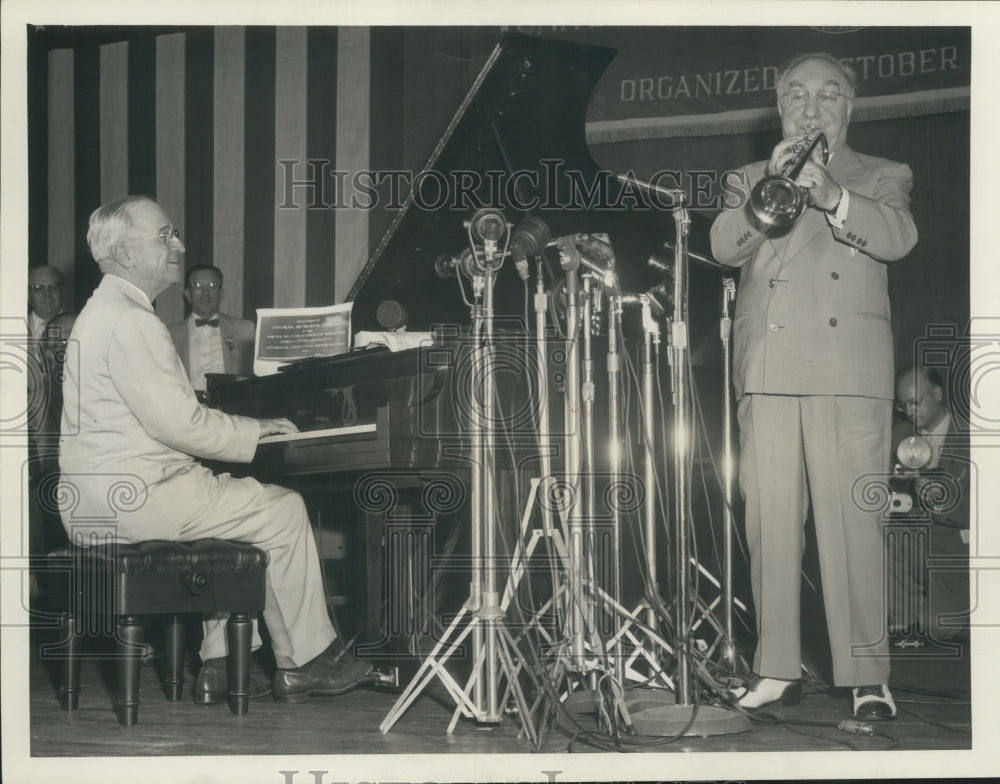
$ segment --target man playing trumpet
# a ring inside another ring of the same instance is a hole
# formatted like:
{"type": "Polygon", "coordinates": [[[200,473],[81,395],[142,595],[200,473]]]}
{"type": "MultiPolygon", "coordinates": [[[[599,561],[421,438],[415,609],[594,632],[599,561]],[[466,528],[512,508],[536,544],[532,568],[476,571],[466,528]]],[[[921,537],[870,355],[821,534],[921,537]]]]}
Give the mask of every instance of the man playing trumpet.
{"type": "Polygon", "coordinates": [[[758,636],[753,678],[737,696],[742,707],[755,708],[776,702],[794,703],[801,692],[800,577],[806,519],[810,500],[816,531],[835,685],[853,688],[853,715],[865,719],[893,717],[897,711],[888,688],[889,665],[883,598],[882,544],[878,510],[864,509],[859,485],[869,476],[883,476],[889,457],[894,382],[892,337],[887,286],[887,263],[904,258],[918,240],[908,205],[913,176],[907,165],[859,154],[845,144],[855,93],[855,73],[826,53],[795,56],[780,72],[776,85],[783,137],[768,160],[750,164],[743,171],[744,196],[764,176],[786,174],[792,161],[818,131],[825,135],[830,157],[826,165],[810,156],[795,175],[795,184],[808,193],[801,216],[786,228],[774,228],[755,214],[748,199],[720,213],[712,227],[712,247],[716,260],[742,269],[734,322],[734,380],[741,436],[740,482],[746,503],[746,526],[758,636]]]}

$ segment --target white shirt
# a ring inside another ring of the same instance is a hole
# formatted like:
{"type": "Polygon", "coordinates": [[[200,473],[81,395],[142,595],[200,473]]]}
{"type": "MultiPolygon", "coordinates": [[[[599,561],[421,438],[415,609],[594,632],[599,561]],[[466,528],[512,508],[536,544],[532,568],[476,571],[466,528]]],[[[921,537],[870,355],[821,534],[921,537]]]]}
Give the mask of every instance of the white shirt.
{"type": "MultiPolygon", "coordinates": [[[[843,228],[845,223],[849,207],[849,191],[841,185],[841,198],[834,213],[826,212],[827,219],[830,225],[838,230],[843,228]]],[[[834,155],[830,155],[826,165],[828,166],[834,155]]]]}
{"type": "Polygon", "coordinates": [[[44,337],[44,331],[47,321],[41,318],[32,310],[29,314],[29,333],[31,337],[37,340],[44,337]]]}
{"type": "MultiPolygon", "coordinates": [[[[189,359],[190,379],[194,389],[200,391],[206,391],[207,387],[206,373],[225,373],[224,350],[221,327],[204,325],[200,327],[195,327],[195,319],[199,317],[192,312],[188,318],[189,346],[189,359]]],[[[211,319],[218,319],[218,314],[215,314],[211,319]]]]}

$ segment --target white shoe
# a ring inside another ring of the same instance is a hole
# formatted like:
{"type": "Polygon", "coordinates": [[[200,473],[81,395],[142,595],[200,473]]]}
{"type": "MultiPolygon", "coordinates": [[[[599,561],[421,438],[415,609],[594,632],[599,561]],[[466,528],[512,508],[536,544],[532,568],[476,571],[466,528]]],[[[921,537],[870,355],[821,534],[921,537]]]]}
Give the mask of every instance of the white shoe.
{"type": "Polygon", "coordinates": [[[856,687],[852,688],[853,702],[853,714],[855,718],[863,720],[880,720],[896,718],[897,709],[888,686],[884,684],[875,685],[856,687]]]}
{"type": "Polygon", "coordinates": [[[797,705],[801,698],[801,681],[795,680],[783,680],[765,677],[753,676],[747,686],[730,692],[735,697],[738,706],[745,709],[752,709],[761,708],[780,701],[784,705],[797,705]]]}

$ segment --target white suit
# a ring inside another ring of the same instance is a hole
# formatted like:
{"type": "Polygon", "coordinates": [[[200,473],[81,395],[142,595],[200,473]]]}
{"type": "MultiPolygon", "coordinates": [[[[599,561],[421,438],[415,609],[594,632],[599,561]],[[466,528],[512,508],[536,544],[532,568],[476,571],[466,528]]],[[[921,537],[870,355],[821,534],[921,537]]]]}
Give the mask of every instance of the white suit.
{"type": "MultiPolygon", "coordinates": [[[[67,489],[61,500],[61,515],[70,537],[102,518],[111,525],[115,539],[125,542],[159,539],[188,541],[207,537],[249,542],[268,552],[267,591],[264,614],[279,667],[303,666],[328,647],[335,637],[327,612],[315,542],[302,498],[288,489],[211,472],[193,457],[248,463],[253,458],[260,433],[258,421],[205,408],[198,401],[168,333],[143,291],[117,276],[106,275],[78,317],[68,348],[59,466],[67,489]]],[[[225,656],[224,625],[207,622],[202,658],[225,656]]]]}

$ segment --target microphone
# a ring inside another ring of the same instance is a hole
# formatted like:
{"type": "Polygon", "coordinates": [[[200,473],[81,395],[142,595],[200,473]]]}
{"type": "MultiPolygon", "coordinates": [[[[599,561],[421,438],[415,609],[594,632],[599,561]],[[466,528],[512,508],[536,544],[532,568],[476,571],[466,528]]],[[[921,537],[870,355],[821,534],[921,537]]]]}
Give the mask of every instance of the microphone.
{"type": "Polygon", "coordinates": [[[673,310],[674,303],[673,290],[673,281],[669,277],[653,287],[646,292],[649,299],[652,315],[657,318],[661,317],[673,310]]]}
{"type": "Polygon", "coordinates": [[[512,230],[510,242],[510,251],[517,271],[522,280],[528,280],[528,263],[527,258],[542,251],[551,242],[551,233],[549,227],[541,220],[532,216],[528,216],[512,230]]]}
{"type": "Polygon", "coordinates": [[[557,237],[553,243],[559,247],[561,264],[564,270],[573,270],[582,265],[596,274],[603,284],[613,291],[619,291],[617,278],[614,272],[615,257],[610,244],[594,235],[579,233],[557,237]]]}
{"type": "Polygon", "coordinates": [[[498,242],[510,227],[501,211],[491,208],[481,208],[475,212],[469,221],[464,222],[464,226],[469,230],[475,241],[482,244],[488,260],[496,255],[498,242]]]}
{"type": "Polygon", "coordinates": [[[558,247],[560,263],[562,268],[567,271],[575,271],[583,261],[580,253],[576,247],[576,240],[579,235],[573,234],[558,237],[554,240],[554,244],[558,247]]]}
{"type": "Polygon", "coordinates": [[[376,311],[376,320],[383,329],[389,331],[399,331],[404,329],[406,324],[408,315],[405,307],[395,300],[384,300],[378,307],[376,311]]]}
{"type": "Polygon", "coordinates": [[[658,254],[652,254],[647,260],[647,265],[657,271],[660,272],[672,275],[673,273],[672,262],[667,260],[666,258],[658,254]]]}
{"type": "Polygon", "coordinates": [[[662,256],[654,254],[647,261],[648,266],[664,274],[664,279],[659,283],[647,291],[653,316],[657,318],[661,317],[673,310],[674,304],[673,290],[674,286],[674,270],[672,265],[662,256]]]}
{"type": "Polygon", "coordinates": [[[441,254],[436,258],[434,264],[436,273],[441,279],[455,278],[459,273],[463,274],[466,278],[471,279],[478,274],[480,274],[473,253],[469,248],[464,248],[457,257],[446,254],[441,254]]]}
{"type": "Polygon", "coordinates": [[[615,256],[611,244],[594,235],[588,234],[577,234],[576,239],[576,245],[586,266],[603,275],[613,270],[615,265],[615,256]]]}

